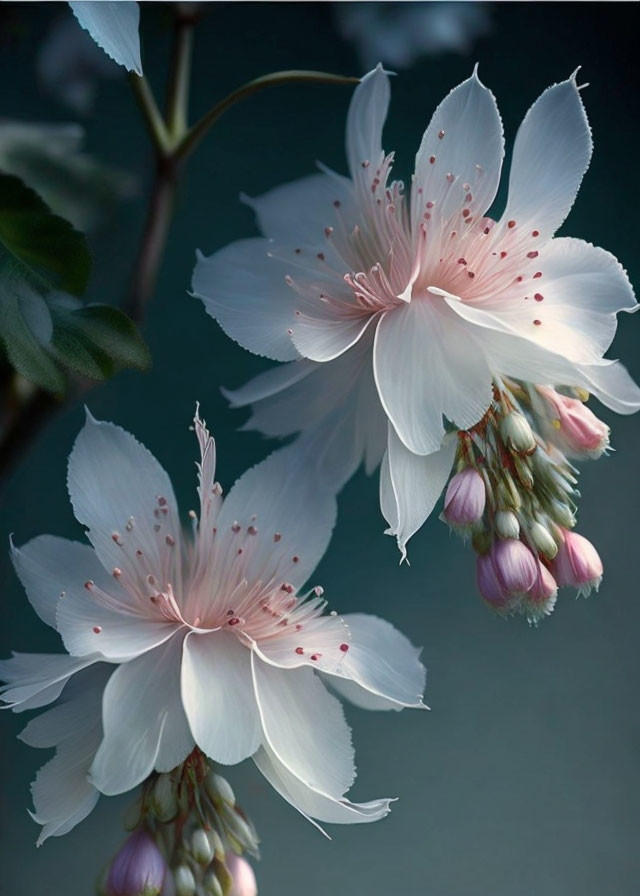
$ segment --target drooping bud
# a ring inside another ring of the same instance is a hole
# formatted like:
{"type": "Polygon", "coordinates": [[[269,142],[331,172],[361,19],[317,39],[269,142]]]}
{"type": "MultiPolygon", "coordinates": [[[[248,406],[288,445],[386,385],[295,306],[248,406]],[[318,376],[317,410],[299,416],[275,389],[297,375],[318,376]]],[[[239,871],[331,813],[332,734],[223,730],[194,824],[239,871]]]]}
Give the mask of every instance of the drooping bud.
{"type": "Polygon", "coordinates": [[[566,529],[570,529],[574,527],[576,522],[575,515],[572,509],[567,503],[556,500],[551,500],[546,507],[551,518],[560,526],[566,529]]]}
{"type": "Polygon", "coordinates": [[[508,539],[500,539],[495,542],[490,553],[498,578],[507,592],[513,594],[522,594],[528,592],[533,585],[536,577],[537,571],[536,559],[532,553],[521,541],[510,538],[508,539]]]}
{"type": "Polygon", "coordinates": [[[506,445],[513,451],[518,453],[529,454],[534,453],[536,446],[536,441],[531,427],[525,416],[516,411],[512,411],[503,417],[500,423],[500,433],[506,445]]]}
{"type": "Polygon", "coordinates": [[[256,879],[253,870],[249,864],[244,858],[233,853],[230,853],[226,861],[227,868],[233,881],[232,887],[229,896],[257,896],[258,891],[256,879]]]}
{"type": "Polygon", "coordinates": [[[203,889],[206,896],[224,896],[224,892],[221,884],[214,870],[208,870],[203,879],[203,889]]]}
{"type": "Polygon", "coordinates": [[[545,399],[552,412],[550,437],[565,453],[571,456],[598,458],[609,446],[610,428],[595,415],[582,401],[558,393],[553,389],[544,387],[537,390],[545,399]]]}
{"type": "Polygon", "coordinates": [[[109,896],[160,896],[167,870],[165,859],[150,835],[140,828],[129,837],[112,861],[106,881],[106,891],[109,896]]]}
{"type": "Polygon", "coordinates": [[[466,467],[451,478],[447,488],[444,505],[444,518],[452,525],[463,527],[469,526],[476,522],[482,517],[485,507],[486,495],[484,482],[482,476],[472,467],[466,467]]]}
{"type": "Polygon", "coordinates": [[[533,585],[527,595],[523,605],[523,611],[531,624],[536,624],[543,618],[551,613],[555,606],[557,595],[558,586],[552,574],[543,563],[537,560],[537,574],[533,585]]]}
{"type": "Polygon", "coordinates": [[[177,816],[179,809],[175,791],[175,786],[169,774],[160,774],[154,785],[152,795],[152,807],[155,814],[160,821],[164,822],[168,822],[172,820],[177,816]]]}
{"type": "Polygon", "coordinates": [[[510,511],[497,511],[494,522],[496,531],[499,536],[504,539],[510,538],[517,539],[520,534],[520,527],[516,514],[510,511]]]}
{"type": "Polygon", "coordinates": [[[193,896],[196,892],[196,883],[192,870],[186,865],[179,865],[173,872],[176,892],[176,896],[193,896]]]}
{"type": "Polygon", "coordinates": [[[509,594],[505,589],[498,577],[491,555],[487,553],[478,555],[476,565],[476,581],[478,589],[484,600],[494,609],[500,611],[507,610],[510,598],[509,594]]]}
{"type": "Polygon", "coordinates": [[[549,559],[553,559],[556,555],[558,551],[557,543],[547,528],[539,522],[535,520],[528,528],[529,534],[534,545],[539,552],[549,559]]]}
{"type": "Polygon", "coordinates": [[[602,562],[594,546],[586,538],[575,532],[567,530],[562,530],[563,541],[559,546],[558,552],[553,562],[552,569],[559,586],[577,587],[579,593],[588,595],[593,588],[598,589],[603,575],[603,567],[602,562]]]}
{"type": "Polygon", "coordinates": [[[214,799],[218,797],[231,806],[235,806],[235,795],[231,786],[225,778],[213,771],[211,771],[207,778],[207,786],[210,794],[214,799]]]}
{"type": "Polygon", "coordinates": [[[191,853],[196,862],[205,866],[211,862],[214,856],[214,850],[208,837],[206,832],[201,828],[197,828],[192,832],[191,839],[191,853]]]}

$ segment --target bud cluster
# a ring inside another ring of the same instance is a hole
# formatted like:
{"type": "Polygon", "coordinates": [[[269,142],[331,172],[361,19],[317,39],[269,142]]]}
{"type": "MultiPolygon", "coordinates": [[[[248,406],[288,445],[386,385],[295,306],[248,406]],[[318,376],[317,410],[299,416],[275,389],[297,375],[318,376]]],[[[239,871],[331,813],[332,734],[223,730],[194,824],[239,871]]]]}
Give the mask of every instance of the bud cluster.
{"type": "Polygon", "coordinates": [[[554,609],[558,587],[572,587],[584,595],[599,587],[603,572],[600,558],[589,541],[572,531],[576,521],[577,471],[568,458],[596,457],[607,451],[610,431],[583,403],[584,395],[565,395],[550,387],[539,387],[507,380],[494,384],[494,400],[483,420],[470,431],[460,431],[455,471],[447,486],[442,517],[463,538],[470,538],[477,555],[477,586],[487,605],[504,616],[520,614],[535,624],[554,609]]]}
{"type": "Polygon", "coordinates": [[[252,868],[243,857],[243,852],[258,856],[258,840],[253,826],[236,804],[230,784],[214,770],[197,748],[184,763],[170,773],[155,774],[146,782],[135,814],[134,831],[111,862],[100,892],[106,896],[257,896],[257,886],[252,868]]]}

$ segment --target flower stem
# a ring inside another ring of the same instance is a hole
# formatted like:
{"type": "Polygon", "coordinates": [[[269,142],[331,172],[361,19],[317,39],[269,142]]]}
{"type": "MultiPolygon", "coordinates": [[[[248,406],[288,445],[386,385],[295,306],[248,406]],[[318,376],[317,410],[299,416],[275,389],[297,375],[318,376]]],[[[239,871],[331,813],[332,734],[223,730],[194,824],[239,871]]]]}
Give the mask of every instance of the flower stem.
{"type": "Polygon", "coordinates": [[[233,91],[213,106],[202,117],[185,135],[173,152],[174,158],[183,159],[191,153],[222,114],[237,102],[267,87],[299,82],[331,84],[351,84],[359,82],[358,78],[313,71],[292,70],[272,73],[258,78],[233,91]]]}

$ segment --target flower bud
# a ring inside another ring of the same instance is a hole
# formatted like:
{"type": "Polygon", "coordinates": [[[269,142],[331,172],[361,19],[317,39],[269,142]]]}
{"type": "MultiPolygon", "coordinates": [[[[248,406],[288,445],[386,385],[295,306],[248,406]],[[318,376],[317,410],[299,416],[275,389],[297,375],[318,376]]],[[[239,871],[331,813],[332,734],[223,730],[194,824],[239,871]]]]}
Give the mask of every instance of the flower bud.
{"type": "Polygon", "coordinates": [[[528,592],[533,585],[537,574],[536,559],[530,550],[519,540],[509,538],[504,540],[500,539],[495,542],[490,553],[498,578],[506,592],[513,594],[522,594],[528,592]]]}
{"type": "Polygon", "coordinates": [[[208,775],[207,782],[207,786],[209,791],[213,798],[218,797],[231,806],[235,806],[235,795],[231,786],[225,778],[213,771],[208,775]]]}
{"type": "Polygon", "coordinates": [[[224,892],[221,884],[216,874],[213,870],[208,870],[203,879],[203,889],[206,896],[224,896],[224,892]]]}
{"type": "Polygon", "coordinates": [[[592,588],[598,589],[603,575],[603,567],[602,562],[594,546],[585,538],[577,533],[564,529],[562,532],[563,540],[559,547],[558,552],[553,562],[552,569],[559,586],[576,587],[581,594],[588,595],[592,588]]]}
{"type": "Polygon", "coordinates": [[[534,545],[539,552],[549,559],[553,559],[556,555],[558,551],[557,543],[547,528],[539,522],[535,521],[529,526],[528,531],[534,545]]]}
{"type": "Polygon", "coordinates": [[[513,451],[519,453],[530,454],[534,452],[536,447],[536,441],[531,427],[525,416],[518,412],[512,411],[502,418],[500,425],[500,433],[507,446],[513,451]]]}
{"type": "Polygon", "coordinates": [[[545,616],[550,614],[555,606],[558,587],[556,582],[552,575],[545,565],[538,560],[536,578],[532,587],[527,595],[523,610],[530,623],[536,624],[545,616]]]}
{"type": "Polygon", "coordinates": [[[574,528],[576,521],[574,513],[570,506],[564,502],[553,500],[546,507],[550,517],[560,526],[566,529],[574,528]]]}
{"type": "Polygon", "coordinates": [[[196,883],[192,870],[186,865],[181,865],[174,869],[173,873],[176,891],[177,896],[193,896],[196,892],[196,883]]]}
{"type": "Polygon", "coordinates": [[[208,865],[212,860],[214,856],[214,850],[208,837],[206,832],[201,828],[196,828],[191,835],[191,854],[196,861],[204,866],[208,865]]]}
{"type": "Polygon", "coordinates": [[[495,516],[495,528],[498,535],[502,538],[507,538],[518,539],[520,532],[520,526],[516,515],[510,511],[498,511],[495,516]]]}
{"type": "Polygon", "coordinates": [[[166,823],[172,820],[177,816],[179,809],[175,791],[175,787],[171,777],[167,774],[160,774],[153,788],[151,803],[154,812],[159,820],[166,823]]]}
{"type": "Polygon", "coordinates": [[[244,858],[233,853],[230,853],[226,861],[227,868],[232,878],[233,882],[229,896],[257,896],[258,891],[255,875],[250,865],[244,858]]]}
{"type": "Polygon", "coordinates": [[[162,889],[167,868],[164,857],[151,837],[146,831],[139,829],[131,835],[113,859],[107,876],[106,889],[108,896],[159,896],[162,889]]]}
{"type": "Polygon", "coordinates": [[[444,518],[452,525],[464,527],[469,526],[478,521],[483,515],[486,500],[485,485],[482,477],[478,471],[471,467],[466,467],[451,478],[447,488],[444,506],[444,518]]]}
{"type": "Polygon", "coordinates": [[[609,446],[610,428],[595,416],[580,400],[563,395],[550,388],[539,388],[539,392],[543,395],[552,413],[550,437],[564,452],[570,456],[598,458],[609,446]]]}
{"type": "Polygon", "coordinates": [[[498,611],[506,610],[508,607],[510,596],[500,581],[497,574],[491,555],[487,553],[478,555],[476,566],[476,581],[479,592],[485,601],[494,609],[498,611]]]}

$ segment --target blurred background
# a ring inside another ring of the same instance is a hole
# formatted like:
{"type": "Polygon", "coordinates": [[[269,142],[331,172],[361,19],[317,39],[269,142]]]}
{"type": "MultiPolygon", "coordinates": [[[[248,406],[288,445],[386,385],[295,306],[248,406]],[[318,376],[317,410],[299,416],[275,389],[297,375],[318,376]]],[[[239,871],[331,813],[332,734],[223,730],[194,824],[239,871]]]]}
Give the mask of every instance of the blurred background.
{"type": "MultiPolygon", "coordinates": [[[[248,761],[228,775],[263,838],[258,880],[265,896],[319,896],[328,892],[444,896],[631,896],[639,891],[640,777],[638,534],[640,417],[620,419],[597,407],[613,430],[611,457],[583,467],[579,530],[595,542],[607,567],[600,593],[584,601],[563,593],[554,614],[537,629],[492,617],[475,594],[472,556],[434,516],[411,543],[411,566],[399,568],[395,543],[383,535],[376,478],[358,474],[340,496],[340,514],[332,545],[316,574],[331,603],[342,612],[364,610],[386,616],[424,648],[431,713],[372,714],[349,708],[359,767],[354,799],[400,796],[389,818],[374,826],[334,827],[330,843],[273,792],[248,761]]],[[[196,30],[192,108],[194,117],[237,85],[271,70],[302,68],[357,74],[380,57],[397,72],[384,146],[396,150],[400,176],[408,177],[419,140],[434,106],[480,62],[480,76],[498,97],[509,148],[521,117],[546,85],[567,77],[579,64],[595,145],[594,158],[564,232],[612,250],[640,284],[638,245],[638,97],[637,10],[632,3],[493,3],[329,4],[211,3],[196,30]]],[[[155,363],[150,374],[122,373],[87,396],[92,414],[131,429],[169,470],[184,510],[194,502],[196,443],[189,427],[197,399],[219,445],[219,478],[226,487],[272,447],[257,435],[237,432],[246,415],[228,410],[218,387],[236,387],[268,364],[235,346],[187,293],[196,247],[207,253],[255,231],[251,213],[237,198],[312,172],[316,158],[344,172],[343,127],[351,90],[345,87],[299,85],[273,88],[237,106],[221,120],[189,163],[157,289],[144,326],[155,363]]],[[[120,200],[90,236],[95,263],[90,299],[117,304],[122,298],[139,240],[152,168],[149,145],[126,81],[113,70],[95,74],[89,61],[72,65],[92,84],[59,90],[61,53],[46,61],[54,37],[69,56],[77,29],[66,4],[33,2],[0,7],[0,118],[36,123],[80,122],[86,130],[86,151],[124,175],[120,200]]],[[[28,816],[29,782],[47,757],[14,739],[26,720],[7,712],[1,715],[0,887],[5,893],[89,896],[96,876],[121,840],[126,799],[107,799],[72,833],[36,849],[37,827],[28,816]]],[[[5,545],[11,531],[19,544],[42,532],[80,538],[65,492],[66,459],[83,417],[79,406],[57,415],[22,459],[0,495],[0,537],[5,545]]],[[[57,637],[32,613],[3,548],[0,558],[0,656],[12,651],[59,651],[57,637]]],[[[144,70],[158,92],[164,83],[171,27],[169,4],[143,3],[141,25],[144,70]]],[[[613,350],[640,379],[640,316],[622,316],[613,350]]]]}

